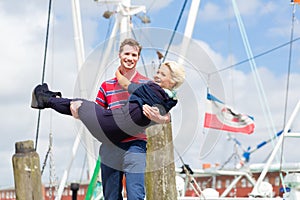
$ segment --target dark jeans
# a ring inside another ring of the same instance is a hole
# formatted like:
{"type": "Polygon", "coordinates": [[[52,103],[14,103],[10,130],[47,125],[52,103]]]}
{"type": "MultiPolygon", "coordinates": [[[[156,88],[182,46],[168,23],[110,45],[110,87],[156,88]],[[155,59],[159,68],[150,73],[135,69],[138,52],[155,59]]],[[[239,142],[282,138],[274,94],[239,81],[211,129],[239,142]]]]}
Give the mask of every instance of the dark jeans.
{"type": "Polygon", "coordinates": [[[122,143],[121,142],[118,146],[109,144],[102,144],[100,148],[101,164],[101,174],[102,178],[103,190],[105,200],[122,200],[122,180],[124,174],[126,178],[126,184],[127,200],[144,200],[145,196],[144,178],[144,174],[146,165],[146,141],[138,140],[122,143]]]}

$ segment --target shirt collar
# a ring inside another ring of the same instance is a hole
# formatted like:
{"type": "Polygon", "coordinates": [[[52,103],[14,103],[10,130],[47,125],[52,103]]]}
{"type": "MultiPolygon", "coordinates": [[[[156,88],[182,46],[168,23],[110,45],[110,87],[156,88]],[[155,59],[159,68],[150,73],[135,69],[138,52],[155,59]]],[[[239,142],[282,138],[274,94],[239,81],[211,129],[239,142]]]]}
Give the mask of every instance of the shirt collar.
{"type": "Polygon", "coordinates": [[[164,88],[164,91],[168,94],[169,98],[176,99],[177,98],[176,95],[176,91],[175,90],[171,90],[167,89],[164,88]]]}

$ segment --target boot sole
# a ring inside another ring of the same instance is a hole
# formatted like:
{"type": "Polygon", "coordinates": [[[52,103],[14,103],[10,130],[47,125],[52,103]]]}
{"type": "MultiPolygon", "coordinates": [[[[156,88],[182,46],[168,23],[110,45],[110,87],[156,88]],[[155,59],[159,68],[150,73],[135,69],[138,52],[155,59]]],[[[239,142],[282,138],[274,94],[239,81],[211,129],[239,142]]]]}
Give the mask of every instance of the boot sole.
{"type": "Polygon", "coordinates": [[[39,106],[38,108],[38,104],[35,94],[34,90],[32,93],[32,97],[31,106],[33,108],[37,108],[38,110],[39,106]]]}
{"type": "Polygon", "coordinates": [[[43,106],[40,105],[39,107],[39,105],[35,94],[36,88],[35,88],[32,93],[32,94],[31,108],[39,109],[43,109],[43,106]]]}

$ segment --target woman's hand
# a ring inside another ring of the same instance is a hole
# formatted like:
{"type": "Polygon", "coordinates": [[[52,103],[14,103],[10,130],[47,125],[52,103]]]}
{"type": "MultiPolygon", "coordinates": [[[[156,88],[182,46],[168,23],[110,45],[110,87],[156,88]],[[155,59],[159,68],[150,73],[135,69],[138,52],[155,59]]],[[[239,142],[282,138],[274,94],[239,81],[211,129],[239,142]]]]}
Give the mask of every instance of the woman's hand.
{"type": "Polygon", "coordinates": [[[160,115],[159,110],[157,107],[152,107],[146,104],[144,105],[143,106],[143,113],[146,117],[152,121],[153,121],[160,124],[169,123],[170,121],[170,114],[168,113],[165,115],[164,116],[160,115]]]}

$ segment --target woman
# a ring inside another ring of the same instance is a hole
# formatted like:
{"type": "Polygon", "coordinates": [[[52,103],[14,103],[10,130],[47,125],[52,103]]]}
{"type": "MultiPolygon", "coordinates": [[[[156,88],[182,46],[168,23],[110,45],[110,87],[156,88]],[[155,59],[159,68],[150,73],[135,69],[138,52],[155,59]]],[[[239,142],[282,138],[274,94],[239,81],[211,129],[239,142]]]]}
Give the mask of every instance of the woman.
{"type": "Polygon", "coordinates": [[[73,99],[61,98],[61,93],[49,91],[47,84],[37,85],[32,94],[32,100],[31,107],[38,109],[51,108],[62,114],[72,115],[76,118],[80,119],[95,138],[102,142],[109,142],[117,143],[142,131],[146,128],[155,123],[146,117],[143,113],[143,105],[145,104],[157,107],[162,115],[166,114],[173,107],[177,104],[177,101],[174,89],[178,88],[183,83],[185,76],[185,72],[183,66],[171,61],[162,64],[154,77],[154,82],[150,81],[144,84],[138,84],[132,83],[117,70],[116,75],[119,84],[131,94],[127,104],[121,108],[113,109],[105,109],[94,102],[82,99],[73,99]]]}

